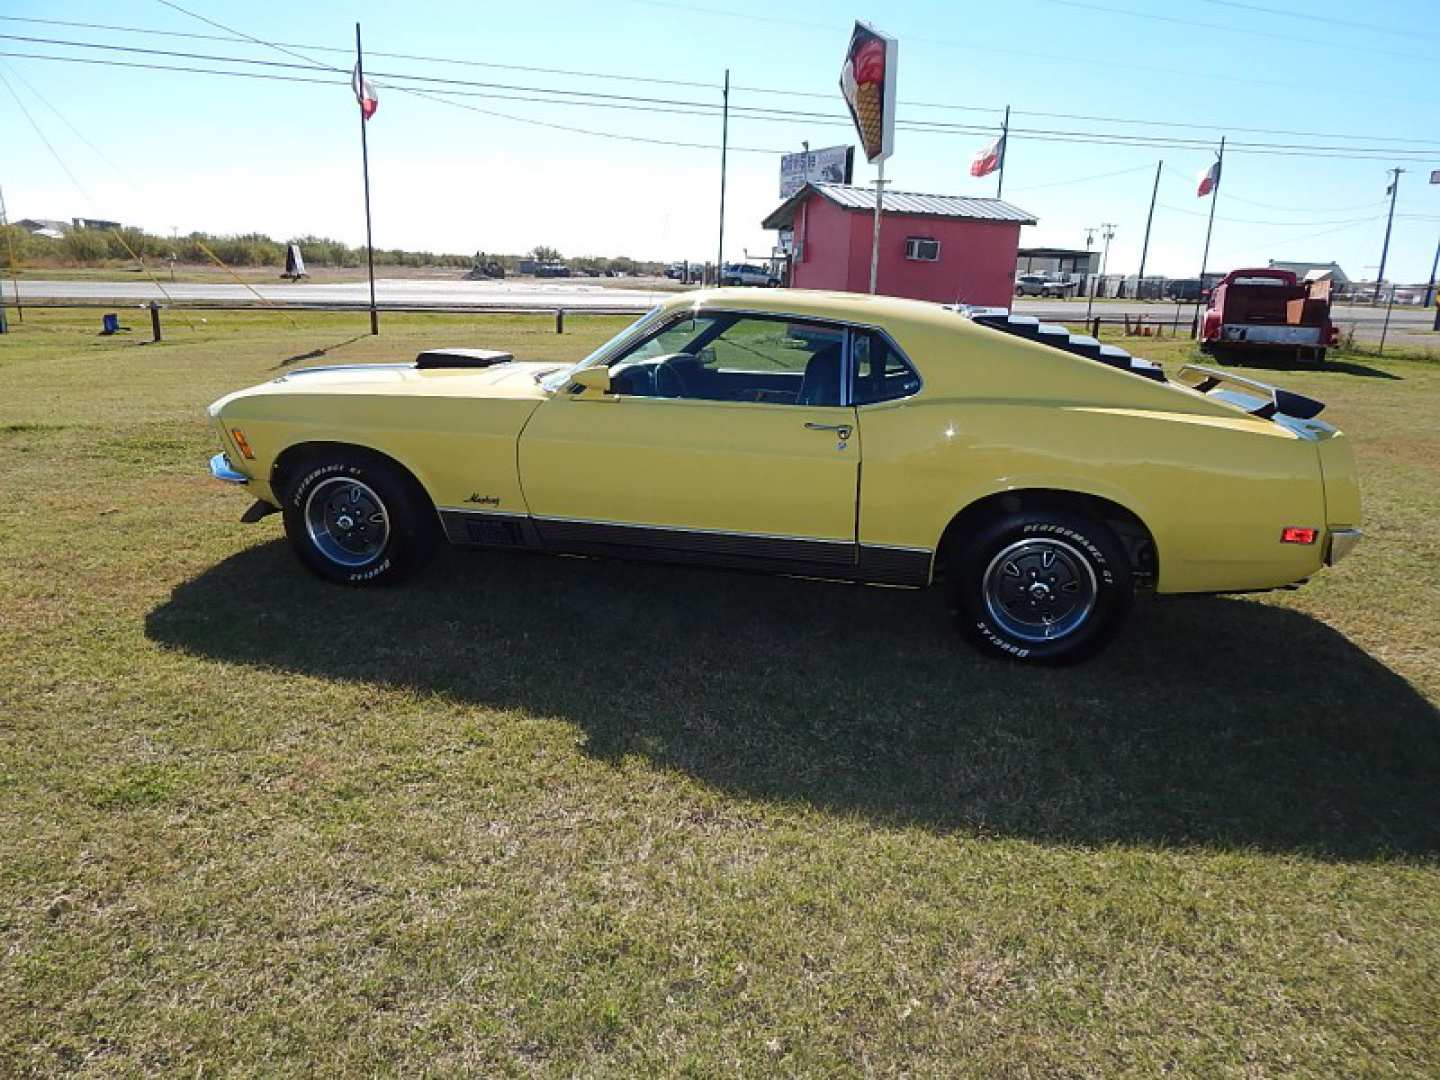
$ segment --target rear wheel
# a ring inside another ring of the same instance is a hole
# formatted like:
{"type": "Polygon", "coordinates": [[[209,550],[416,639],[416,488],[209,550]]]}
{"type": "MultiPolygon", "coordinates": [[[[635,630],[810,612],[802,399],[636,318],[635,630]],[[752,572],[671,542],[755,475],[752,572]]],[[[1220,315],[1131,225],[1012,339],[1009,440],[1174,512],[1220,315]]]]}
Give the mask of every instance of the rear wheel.
{"type": "Polygon", "coordinates": [[[416,481],[392,463],[374,454],[340,449],[308,459],[295,472],[296,478],[286,493],[283,511],[286,534],[297,555],[310,570],[328,580],[349,585],[376,585],[394,583],[427,561],[435,549],[437,529],[433,511],[416,481]]]}
{"type": "Polygon", "coordinates": [[[956,538],[950,553],[952,606],[961,632],[982,652],[1029,663],[1060,664],[1077,662],[1100,651],[1118,629],[1133,603],[1133,583],[1126,554],[1110,529],[1099,522],[1068,512],[1037,509],[994,519],[971,535],[956,538]]]}

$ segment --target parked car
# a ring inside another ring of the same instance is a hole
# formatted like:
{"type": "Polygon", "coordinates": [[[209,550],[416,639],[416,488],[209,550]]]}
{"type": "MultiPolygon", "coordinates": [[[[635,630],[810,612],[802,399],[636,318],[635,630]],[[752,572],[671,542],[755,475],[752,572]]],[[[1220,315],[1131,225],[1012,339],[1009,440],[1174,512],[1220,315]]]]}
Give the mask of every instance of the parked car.
{"type": "Polygon", "coordinates": [[[759,265],[734,263],[725,265],[720,276],[720,284],[730,286],[750,286],[773,287],[780,285],[780,279],[768,269],[759,265]]]}
{"type": "Polygon", "coordinates": [[[571,364],[518,362],[508,354],[465,349],[423,353],[415,362],[302,369],[220,399],[208,409],[223,448],[209,463],[216,478],[247,486],[256,501],[244,521],[279,511],[298,559],[324,579],[352,585],[388,584],[423,564],[442,537],[458,545],[656,559],[895,586],[942,584],[965,635],[984,651],[1029,662],[1063,662],[1090,655],[1117,631],[1137,591],[1171,594],[1256,591],[1299,583],[1346,554],[1359,538],[1360,500],[1349,442],[1337,429],[1314,418],[1322,403],[1265,384],[1204,368],[1184,368],[1175,378],[1110,346],[1002,310],[958,313],[918,301],[795,291],[718,290],[676,294],[585,358],[571,364]]]}
{"type": "Polygon", "coordinates": [[[1015,296],[1040,296],[1045,294],[1047,281],[1042,275],[1034,274],[1025,274],[1017,277],[1015,283],[1015,296]]]}

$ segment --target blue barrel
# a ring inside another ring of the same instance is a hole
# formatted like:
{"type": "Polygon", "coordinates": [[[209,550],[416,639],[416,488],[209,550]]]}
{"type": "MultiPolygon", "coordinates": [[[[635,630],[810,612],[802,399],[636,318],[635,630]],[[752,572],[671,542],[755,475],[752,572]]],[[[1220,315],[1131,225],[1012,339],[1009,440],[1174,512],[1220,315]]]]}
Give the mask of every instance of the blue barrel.
{"type": "Polygon", "coordinates": [[[117,313],[108,313],[103,315],[102,320],[102,334],[109,335],[113,335],[119,331],[119,318],[117,313]]]}

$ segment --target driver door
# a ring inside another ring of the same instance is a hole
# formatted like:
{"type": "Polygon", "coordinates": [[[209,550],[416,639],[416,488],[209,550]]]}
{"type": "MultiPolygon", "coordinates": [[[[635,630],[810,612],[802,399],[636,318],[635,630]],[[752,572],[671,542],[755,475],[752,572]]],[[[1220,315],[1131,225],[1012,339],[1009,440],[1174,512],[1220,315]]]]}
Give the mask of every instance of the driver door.
{"type": "Polygon", "coordinates": [[[520,474],[527,504],[546,545],[566,550],[645,554],[803,573],[845,574],[856,565],[856,507],[860,451],[854,408],[846,402],[850,334],[842,327],[810,320],[720,312],[684,314],[611,362],[612,394],[561,390],[536,409],[519,444],[520,474]]]}

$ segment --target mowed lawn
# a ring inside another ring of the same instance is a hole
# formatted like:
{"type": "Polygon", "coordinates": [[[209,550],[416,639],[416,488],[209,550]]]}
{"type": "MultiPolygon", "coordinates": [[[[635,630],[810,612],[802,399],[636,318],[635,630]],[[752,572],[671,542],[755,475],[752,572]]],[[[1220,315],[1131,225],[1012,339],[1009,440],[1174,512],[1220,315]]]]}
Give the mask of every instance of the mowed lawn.
{"type": "MultiPolygon", "coordinates": [[[[410,358],[421,345],[506,346],[524,358],[578,358],[624,320],[572,317],[562,338],[543,317],[382,316],[383,336],[364,335],[364,316],[230,314],[166,318],[166,342],[101,337],[98,313],[33,312],[0,342],[0,1074],[963,1075],[1419,1076],[1440,1070],[1440,364],[1350,359],[1325,372],[1270,375],[1330,403],[1325,416],[1351,432],[1361,465],[1369,535],[1350,560],[1295,593],[1146,604],[1107,655],[1079,669],[1039,672],[979,658],[953,635],[938,595],[677,568],[487,552],[448,552],[407,588],[350,592],[307,577],[287,551],[276,518],[242,526],[245,495],[209,479],[208,401],[301,364],[410,358]]],[[[1150,349],[1169,363],[1184,344],[1150,349]]]]}

